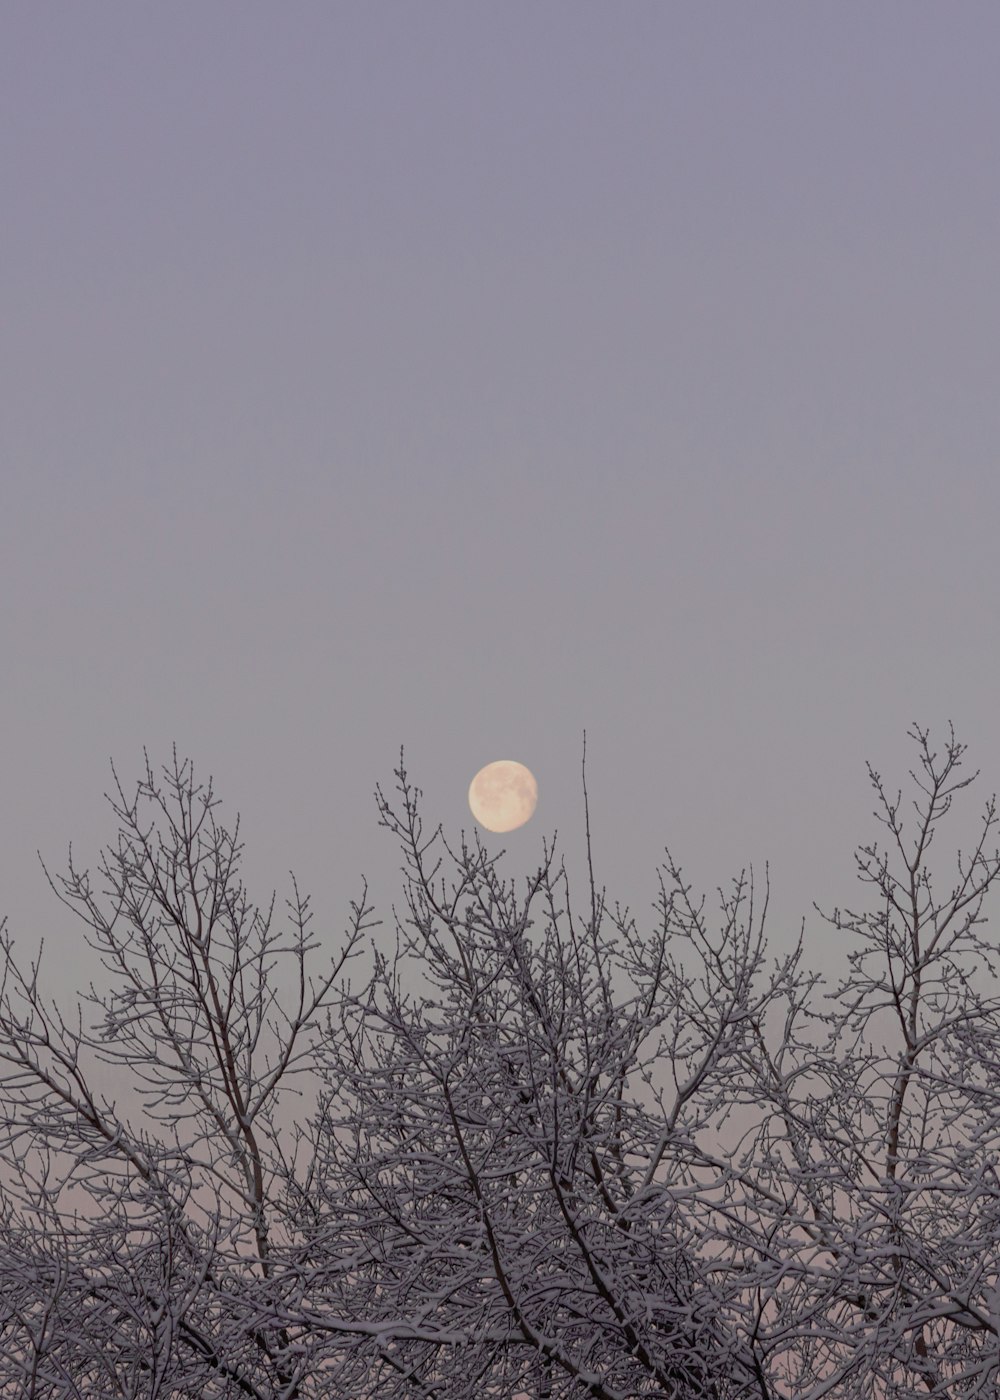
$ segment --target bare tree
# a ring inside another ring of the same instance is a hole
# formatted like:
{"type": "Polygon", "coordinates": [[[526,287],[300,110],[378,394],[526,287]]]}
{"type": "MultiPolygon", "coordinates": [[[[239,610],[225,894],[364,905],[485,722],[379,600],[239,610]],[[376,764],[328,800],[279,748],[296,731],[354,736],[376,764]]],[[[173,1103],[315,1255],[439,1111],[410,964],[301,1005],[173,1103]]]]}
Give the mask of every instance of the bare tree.
{"type": "Polygon", "coordinates": [[[4,1062],[3,1157],[19,1183],[5,1189],[5,1273],[2,1378],[13,1394],[164,1396],[299,1396],[307,1361],[285,1328],[254,1323],[256,1290],[277,1287],[275,1241],[286,1227],[276,1186],[286,1168],[274,1117],[279,1090],[314,1061],[310,1041],[324,1006],[338,994],[340,972],[364,937],[364,913],[357,907],[341,952],[316,986],[306,975],[310,911],[295,887],[284,931],[274,928],[273,912],[250,905],[241,881],[238,824],[231,833],[216,820],[217,799],[175,755],[161,787],[149,766],[130,799],[118,781],[110,801],[120,824],[117,846],[103,853],[100,892],[70,854],[68,874],[50,882],[56,893],[89,926],[88,940],[115,981],[111,993],[84,997],[101,1015],[85,1031],[80,1007],[75,1028],[43,1003],[36,962],[27,976],[18,969],[9,935],[1,935],[6,961],[0,1001],[0,1056],[4,1062]],[[92,1089],[86,1054],[99,1062],[129,1066],[145,1108],[138,1128],[92,1089]],[[96,1210],[67,1228],[52,1229],[56,1203],[69,1184],[82,1189],[96,1210]],[[298,995],[290,1011],[282,1009],[269,980],[279,956],[298,970],[298,995]],[[32,1172],[28,1149],[42,1160],[32,1172]]]}
{"type": "Polygon", "coordinates": [[[920,767],[909,774],[918,792],[909,824],[903,820],[901,791],[893,798],[870,763],[867,770],[879,804],[875,815],[890,833],[886,849],[863,844],[856,855],[859,879],[875,893],[873,908],[822,916],[850,940],[850,973],[831,995],[834,1011],[810,1014],[827,1028],[820,1050],[787,1036],[778,1054],[769,1053],[762,1035],[747,1069],[762,1115],[751,1155],[761,1181],[785,1199],[782,1211],[763,1209],[752,1231],[769,1319],[759,1327],[758,1346],[781,1360],[773,1375],[786,1378],[774,1393],[804,1398],[995,1396],[999,1380],[1000,1181],[995,1173],[1000,1136],[1000,1096],[994,1084],[1000,1061],[1000,999],[994,990],[1000,958],[996,944],[983,937],[985,895],[1000,873],[1000,851],[986,852],[997,818],[995,795],[987,802],[977,842],[970,853],[959,852],[948,896],[939,899],[929,857],[932,840],[955,795],[976,779],[956,777],[964,750],[951,733],[942,757],[930,749],[928,730],[912,727],[920,767]],[[872,1041],[877,1027],[888,1041],[872,1041]]]}
{"type": "Polygon", "coordinates": [[[404,901],[389,930],[378,933],[363,890],[338,951],[314,982],[318,942],[294,880],[285,926],[249,902],[240,878],[241,844],[216,818],[217,800],[176,757],[160,783],[149,765],[132,798],[114,780],[119,842],[103,854],[100,892],[74,864],[52,887],[81,917],[115,987],[86,997],[98,1020],[69,1026],[40,994],[38,962],[22,975],[5,933],[6,975],[0,998],[0,1054],[5,1066],[0,1154],[11,1178],[0,1195],[0,1396],[254,1397],[270,1400],[328,1396],[627,1400],[801,1400],[993,1395],[998,1377],[1000,1186],[994,1171],[999,1118],[1000,1002],[987,994],[997,955],[981,934],[983,900],[1000,867],[985,851],[996,803],[947,900],[935,901],[926,856],[955,792],[962,748],[951,739],[941,763],[915,728],[922,761],[913,841],[872,769],[892,850],[861,847],[858,872],[879,897],[873,912],[830,916],[853,947],[848,978],[817,1007],[818,976],[802,969],[802,947],[766,966],[767,893],[741,874],[710,921],[668,851],[652,929],[608,901],[594,879],[587,812],[587,876],[579,903],[552,847],[519,893],[479,841],[450,846],[439,827],[427,832],[401,757],[392,797],[377,790],[379,818],[403,851],[404,901]],[[87,1058],[130,1067],[146,1107],[140,1127],[93,1091],[87,1058]],[[278,1101],[307,1070],[321,1085],[313,1114],[282,1128],[278,1101]],[[283,1007],[274,970],[283,963],[295,972],[292,1006],[283,1007]],[[364,952],[371,965],[354,988],[348,964],[364,952]],[[897,1044],[875,1047],[871,1031],[888,1023],[897,1044]],[[73,1190],[92,1206],[80,1216],[65,1204],[73,1190]],[[732,1143],[732,1122],[753,1120],[732,1143]]]}
{"type": "Polygon", "coordinates": [[[377,1324],[411,1385],[441,1396],[492,1394],[721,1397],[740,1393],[753,1379],[752,1355],[731,1313],[732,1288],[724,1261],[717,1268],[697,1257],[714,1215],[710,1197],[733,1192],[730,1167],[699,1144],[730,1092],[731,1065],[790,976],[787,965],[772,982],[762,978],[761,912],[754,932],[753,891],[740,881],[713,940],[680,885],[664,897],[655,931],[642,936],[627,913],[611,912],[591,881],[580,917],[572,908],[567,873],[549,848],[521,899],[480,844],[451,852],[440,831],[424,835],[415,791],[400,765],[395,807],[379,792],[380,816],[405,851],[406,904],[392,958],[381,957],[363,998],[345,999],[320,1053],[334,1087],[322,1103],[311,1196],[321,1204],[321,1223],[344,1242],[364,1315],[377,1324]],[[420,1317],[420,1335],[388,1340],[400,1316],[420,1317]],[[686,971],[670,950],[674,940],[690,954],[686,971]]]}

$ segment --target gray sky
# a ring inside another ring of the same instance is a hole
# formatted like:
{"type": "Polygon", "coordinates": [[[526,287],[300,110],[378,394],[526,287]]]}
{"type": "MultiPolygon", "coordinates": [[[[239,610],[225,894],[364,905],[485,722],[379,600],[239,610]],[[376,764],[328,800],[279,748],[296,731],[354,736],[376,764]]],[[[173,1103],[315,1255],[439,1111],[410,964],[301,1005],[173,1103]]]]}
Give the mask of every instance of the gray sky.
{"type": "MultiPolygon", "coordinates": [[[[541,785],[536,818],[503,842],[525,874],[556,826],[580,874],[580,754],[585,727],[598,877],[645,918],[665,844],[709,892],[747,864],[771,862],[774,947],[787,946],[812,901],[858,903],[852,848],[875,834],[866,757],[896,786],[915,756],[906,727],[952,720],[983,774],[969,803],[968,825],[1000,780],[997,548],[1000,332],[1000,11],[995,4],[492,3],[64,3],[8,5],[0,18],[0,578],[0,903],[26,956],[46,936],[47,984],[67,1002],[100,968],[45,885],[34,851],[62,869],[68,842],[90,864],[112,830],[103,800],[112,756],[126,782],[178,745],[244,817],[249,886],[262,900],[292,865],[332,938],[367,871],[386,914],[398,857],[375,823],[372,787],[390,780],[401,742],[432,820],[471,828],[465,790],[478,766],[504,756],[528,763],[541,785]]],[[[810,960],[839,970],[826,925],[808,917],[810,960]]]]}

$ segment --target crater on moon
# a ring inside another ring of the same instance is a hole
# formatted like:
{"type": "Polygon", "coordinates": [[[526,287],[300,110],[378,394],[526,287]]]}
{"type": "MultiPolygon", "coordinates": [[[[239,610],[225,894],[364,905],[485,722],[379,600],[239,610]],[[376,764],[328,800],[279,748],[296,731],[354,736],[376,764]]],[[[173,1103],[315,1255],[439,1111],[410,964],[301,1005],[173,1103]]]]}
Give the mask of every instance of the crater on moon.
{"type": "Polygon", "coordinates": [[[487,764],[477,772],[470,785],[468,797],[470,809],[477,823],[492,832],[503,833],[516,829],[528,821],[535,811],[538,793],[537,783],[532,773],[524,764],[511,760],[499,760],[487,764]]]}

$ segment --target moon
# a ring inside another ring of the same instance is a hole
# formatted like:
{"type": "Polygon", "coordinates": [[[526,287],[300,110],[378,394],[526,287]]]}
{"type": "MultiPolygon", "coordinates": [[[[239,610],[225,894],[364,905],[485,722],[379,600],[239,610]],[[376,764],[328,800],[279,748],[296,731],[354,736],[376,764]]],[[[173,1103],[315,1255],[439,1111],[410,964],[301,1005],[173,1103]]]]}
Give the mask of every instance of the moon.
{"type": "Polygon", "coordinates": [[[530,819],[536,808],[538,793],[537,783],[532,773],[524,764],[511,760],[498,760],[488,764],[478,771],[470,784],[468,796],[469,806],[477,823],[491,832],[504,833],[520,827],[530,819]]]}

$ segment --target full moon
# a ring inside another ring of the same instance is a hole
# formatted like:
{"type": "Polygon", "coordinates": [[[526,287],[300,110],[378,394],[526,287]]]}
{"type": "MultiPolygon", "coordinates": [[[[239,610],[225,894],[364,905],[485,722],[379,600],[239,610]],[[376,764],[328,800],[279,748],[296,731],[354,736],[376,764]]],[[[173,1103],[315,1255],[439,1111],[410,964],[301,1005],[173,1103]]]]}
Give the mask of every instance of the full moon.
{"type": "Polygon", "coordinates": [[[491,832],[503,833],[516,829],[528,821],[535,811],[538,793],[536,780],[528,768],[519,762],[508,760],[499,760],[488,764],[478,771],[470,785],[468,797],[470,809],[477,823],[491,832]]]}

